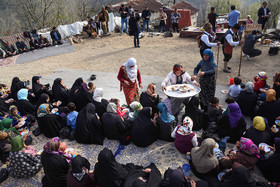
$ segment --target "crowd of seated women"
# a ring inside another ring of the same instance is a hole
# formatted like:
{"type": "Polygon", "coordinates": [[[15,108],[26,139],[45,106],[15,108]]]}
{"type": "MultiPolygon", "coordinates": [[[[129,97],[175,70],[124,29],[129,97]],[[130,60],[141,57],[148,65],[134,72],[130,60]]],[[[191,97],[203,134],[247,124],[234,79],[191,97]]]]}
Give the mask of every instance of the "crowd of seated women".
{"type": "Polygon", "coordinates": [[[2,163],[9,162],[9,171],[12,177],[19,178],[33,177],[43,167],[45,175],[42,181],[44,186],[180,186],[232,186],[232,184],[243,186],[254,186],[259,185],[251,176],[249,171],[257,165],[261,170],[264,176],[271,182],[280,182],[279,158],[280,148],[280,132],[275,131],[274,121],[280,117],[280,105],[276,98],[277,94],[274,89],[269,89],[265,92],[265,101],[258,105],[250,106],[253,111],[246,114],[247,110],[240,106],[248,107],[249,99],[239,99],[243,96],[249,97],[262,94],[255,91],[254,84],[248,82],[237,98],[228,98],[226,101],[228,105],[225,111],[219,103],[219,98],[213,97],[206,111],[199,109],[199,98],[193,97],[186,106],[186,110],[181,123],[177,123],[171,112],[170,104],[156,94],[154,84],[149,84],[146,92],[141,93],[140,101],[133,101],[129,106],[121,105],[118,99],[114,98],[107,100],[103,98],[103,89],[94,87],[92,83],[87,85],[82,78],[77,78],[70,89],[65,86],[61,78],[55,79],[51,89],[49,85],[41,85],[39,76],[33,76],[32,81],[32,89],[17,77],[14,78],[10,89],[5,89],[6,85],[2,85],[0,103],[1,120],[0,127],[0,156],[2,163]],[[197,183],[184,176],[182,168],[174,169],[169,169],[165,172],[163,182],[161,174],[154,163],[146,167],[129,164],[124,165],[117,163],[111,151],[106,148],[100,152],[94,172],[90,170],[90,164],[87,159],[81,156],[71,157],[66,156],[61,149],[61,144],[58,136],[64,138],[75,139],[78,143],[103,145],[104,139],[118,140],[121,144],[126,145],[131,142],[138,147],[147,147],[158,139],[173,142],[177,150],[183,154],[190,154],[189,160],[193,173],[203,181],[197,183]],[[38,126],[32,133],[36,136],[43,134],[51,139],[45,146],[41,157],[31,145],[30,130],[37,120],[38,126]],[[223,145],[227,139],[230,143],[236,143],[236,148],[226,154],[223,145]],[[249,113],[253,120],[253,126],[247,129],[244,117],[249,113]],[[194,131],[204,129],[202,137],[198,137],[194,131]],[[226,173],[220,182],[217,176],[221,171],[226,173]],[[261,143],[265,143],[268,147],[258,146],[261,143]],[[267,147],[271,150],[268,155],[267,147]]]}

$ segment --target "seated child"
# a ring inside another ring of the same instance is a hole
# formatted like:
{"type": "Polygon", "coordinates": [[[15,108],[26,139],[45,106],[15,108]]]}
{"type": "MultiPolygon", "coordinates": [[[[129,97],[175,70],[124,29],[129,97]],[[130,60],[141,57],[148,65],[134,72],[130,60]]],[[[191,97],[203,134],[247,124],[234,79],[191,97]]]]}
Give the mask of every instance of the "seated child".
{"type": "Polygon", "coordinates": [[[260,72],[259,71],[258,76],[255,76],[254,81],[255,81],[254,86],[254,90],[258,93],[263,92],[263,90],[261,90],[266,88],[266,80],[268,77],[266,73],[267,72],[260,72]]]}
{"type": "Polygon", "coordinates": [[[110,98],[112,99],[108,102],[111,102],[115,104],[116,104],[117,108],[117,114],[121,117],[126,120],[128,120],[128,115],[130,110],[123,105],[124,106],[120,106],[120,100],[116,98],[110,98]]]}
{"type": "Polygon", "coordinates": [[[31,124],[30,119],[29,117],[22,117],[20,113],[15,105],[11,105],[9,108],[10,119],[14,120],[12,122],[13,127],[17,129],[19,132],[25,130],[26,127],[29,128],[31,124]],[[24,125],[19,124],[20,122],[24,122],[24,125]]]}
{"type": "Polygon", "coordinates": [[[192,131],[193,123],[192,119],[190,117],[186,116],[183,121],[183,125],[178,125],[171,134],[171,137],[176,139],[175,140],[174,143],[177,150],[183,154],[185,154],[188,152],[190,152],[193,147],[197,147],[199,145],[198,143],[196,134],[192,131]]]}
{"type": "Polygon", "coordinates": [[[214,122],[216,123],[218,119],[222,116],[222,111],[223,113],[222,107],[219,102],[219,99],[217,97],[213,97],[210,102],[210,105],[208,107],[207,112],[209,123],[214,122]]]}
{"type": "Polygon", "coordinates": [[[240,78],[236,77],[234,79],[234,84],[230,86],[228,93],[230,97],[233,97],[235,99],[238,97],[241,89],[241,86],[240,85],[242,81],[240,78]]]}
{"type": "Polygon", "coordinates": [[[92,82],[89,82],[88,85],[90,92],[94,93],[95,89],[96,88],[92,82]]]}
{"type": "MultiPolygon", "coordinates": [[[[235,99],[232,97],[228,97],[225,101],[229,106],[229,104],[234,103],[235,103],[235,99]]],[[[223,113],[223,114],[227,114],[228,112],[228,105],[227,107],[226,109],[223,113]]]]}
{"type": "Polygon", "coordinates": [[[68,111],[70,112],[67,116],[67,126],[71,127],[71,131],[75,131],[76,125],[76,121],[78,114],[78,113],[79,112],[75,111],[76,107],[74,103],[73,102],[69,102],[67,106],[68,111]]]}

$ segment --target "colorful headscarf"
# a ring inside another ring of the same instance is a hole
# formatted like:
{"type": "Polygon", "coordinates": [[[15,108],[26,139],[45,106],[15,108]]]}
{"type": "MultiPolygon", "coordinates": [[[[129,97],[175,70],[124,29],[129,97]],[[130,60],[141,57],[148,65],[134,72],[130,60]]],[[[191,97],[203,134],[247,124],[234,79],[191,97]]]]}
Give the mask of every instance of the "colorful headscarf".
{"type": "Polygon", "coordinates": [[[258,75],[261,81],[262,80],[266,80],[268,77],[266,72],[259,72],[258,75]]]}
{"type": "Polygon", "coordinates": [[[16,133],[16,134],[20,134],[19,133],[14,127],[11,127],[12,122],[13,120],[9,118],[4,118],[0,123],[0,130],[4,130],[9,129],[16,133]]]}
{"type": "Polygon", "coordinates": [[[43,117],[47,115],[48,114],[50,114],[50,105],[48,104],[41,104],[39,107],[37,112],[38,116],[39,117],[43,117]]]}
{"type": "Polygon", "coordinates": [[[11,105],[9,108],[9,114],[13,119],[17,120],[22,118],[18,113],[15,115],[13,115],[13,111],[18,108],[14,105],[11,105]]]}
{"type": "Polygon", "coordinates": [[[93,99],[98,102],[102,102],[101,101],[103,98],[103,88],[96,88],[93,95],[93,99]]]}
{"type": "Polygon", "coordinates": [[[158,103],[157,107],[160,113],[160,118],[161,118],[163,122],[168,123],[170,123],[175,120],[175,117],[172,115],[168,113],[166,105],[163,103],[158,103]]]}
{"type": "Polygon", "coordinates": [[[256,116],[253,120],[253,127],[258,130],[260,131],[264,131],[266,127],[266,125],[263,117],[259,116],[256,116]]]}
{"type": "Polygon", "coordinates": [[[241,137],[239,143],[239,147],[240,151],[244,152],[251,155],[256,155],[254,156],[260,157],[258,156],[259,154],[259,148],[255,145],[251,139],[247,138],[241,137]]]}
{"type": "Polygon", "coordinates": [[[239,121],[242,116],[242,115],[239,105],[235,103],[232,103],[228,105],[229,113],[227,115],[229,116],[230,126],[232,128],[238,127],[237,126],[239,121]]]}
{"type": "Polygon", "coordinates": [[[191,134],[192,133],[193,123],[192,119],[190,117],[186,116],[183,121],[183,125],[181,126],[179,126],[178,130],[177,128],[177,133],[178,133],[184,136],[187,135],[191,134]]]}
{"type": "Polygon", "coordinates": [[[276,101],[276,93],[274,89],[269,89],[266,93],[266,101],[276,101]]]}
{"type": "Polygon", "coordinates": [[[137,78],[137,70],[136,59],[134,58],[129,58],[128,61],[123,64],[123,66],[126,68],[126,72],[129,79],[133,82],[135,82],[135,81],[137,78]],[[132,66],[134,67],[131,67],[132,66]]]}
{"type": "Polygon", "coordinates": [[[20,151],[24,146],[23,141],[21,135],[18,135],[11,140],[11,144],[12,148],[11,151],[15,152],[16,151],[20,151]]]}
{"type": "Polygon", "coordinates": [[[135,101],[130,104],[130,108],[134,111],[133,117],[137,117],[134,115],[136,115],[140,112],[139,111],[143,109],[143,106],[137,101],[135,101]]]}
{"type": "Polygon", "coordinates": [[[46,152],[50,154],[54,154],[57,155],[64,154],[59,151],[60,145],[60,139],[57,137],[55,137],[51,139],[44,145],[43,150],[44,148],[44,152],[46,152]]]}
{"type": "Polygon", "coordinates": [[[173,71],[174,75],[177,71],[179,71],[183,72],[183,67],[179,64],[175,64],[173,67],[173,71]]]}
{"type": "Polygon", "coordinates": [[[245,91],[249,93],[254,93],[254,84],[253,83],[249,81],[249,82],[246,83],[244,90],[245,91]]]}
{"type": "Polygon", "coordinates": [[[117,113],[117,107],[115,103],[109,103],[107,106],[107,110],[106,108],[107,112],[116,113],[117,113]]]}
{"type": "Polygon", "coordinates": [[[29,100],[27,99],[28,95],[28,90],[26,89],[20,89],[17,94],[18,100],[29,100]]]}

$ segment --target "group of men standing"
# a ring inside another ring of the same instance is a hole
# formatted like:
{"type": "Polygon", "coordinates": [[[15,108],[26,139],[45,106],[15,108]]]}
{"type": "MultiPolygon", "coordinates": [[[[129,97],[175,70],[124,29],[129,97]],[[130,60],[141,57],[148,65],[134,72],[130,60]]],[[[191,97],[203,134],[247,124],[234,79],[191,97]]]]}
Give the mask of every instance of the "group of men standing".
{"type": "MultiPolygon", "coordinates": [[[[224,64],[223,73],[231,73],[231,68],[228,64],[232,56],[234,46],[243,45],[242,50],[249,60],[253,57],[261,55],[262,51],[254,48],[254,46],[258,39],[262,37],[263,35],[261,31],[255,30],[251,33],[246,35],[245,39],[244,41],[241,37],[239,41],[237,35],[241,27],[238,23],[240,16],[240,12],[236,10],[236,6],[232,5],[231,10],[227,17],[228,23],[228,29],[219,42],[215,43],[214,41],[216,37],[216,19],[218,16],[215,11],[215,7],[211,7],[211,13],[208,14],[209,23],[204,24],[204,32],[201,36],[199,45],[200,49],[200,53],[202,56],[204,49],[210,49],[215,46],[222,44],[222,49],[224,56],[224,64]]],[[[267,21],[271,13],[267,6],[267,2],[263,2],[261,7],[258,11],[258,24],[262,24],[262,29],[264,29],[267,21]]],[[[246,26],[246,21],[245,24],[246,26]]]]}
{"type": "MultiPolygon", "coordinates": [[[[137,13],[138,15],[138,10],[135,9],[135,11],[131,6],[127,7],[123,3],[119,9],[119,12],[121,16],[121,36],[123,33],[124,27],[125,25],[125,32],[128,33],[128,26],[129,20],[131,16],[135,16],[132,14],[137,13]]],[[[141,18],[143,21],[143,26],[141,31],[144,32],[146,27],[146,31],[149,32],[149,27],[151,16],[152,15],[151,12],[147,6],[146,6],[144,10],[142,11],[141,18]]],[[[159,23],[158,33],[159,32],[165,32],[166,23],[167,19],[167,15],[164,10],[166,9],[161,7],[158,19],[159,23]]],[[[172,27],[174,32],[179,32],[179,19],[182,17],[176,8],[173,13],[171,15],[172,27]]]]}

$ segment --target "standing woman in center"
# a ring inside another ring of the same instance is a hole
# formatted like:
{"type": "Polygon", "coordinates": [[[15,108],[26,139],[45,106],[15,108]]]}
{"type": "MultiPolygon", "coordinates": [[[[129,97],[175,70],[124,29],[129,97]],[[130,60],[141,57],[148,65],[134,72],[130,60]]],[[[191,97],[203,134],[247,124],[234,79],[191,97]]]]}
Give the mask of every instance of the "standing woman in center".
{"type": "Polygon", "coordinates": [[[138,79],[139,86],[141,89],[143,88],[141,80],[141,75],[139,70],[136,64],[136,59],[134,58],[129,58],[128,61],[123,64],[120,69],[117,77],[120,82],[120,90],[124,89],[125,98],[126,96],[126,101],[128,106],[134,101],[139,101],[139,93],[136,79],[138,79]]]}
{"type": "Polygon", "coordinates": [[[196,79],[198,75],[198,77],[200,77],[199,81],[201,89],[201,92],[199,93],[200,105],[202,109],[207,110],[207,107],[210,102],[211,98],[215,97],[216,83],[216,77],[215,79],[216,67],[217,65],[214,59],[213,51],[210,49],[206,49],[203,53],[203,58],[198,64],[194,70],[194,74],[193,78],[196,79]],[[201,73],[198,73],[200,69],[201,73]]]}

